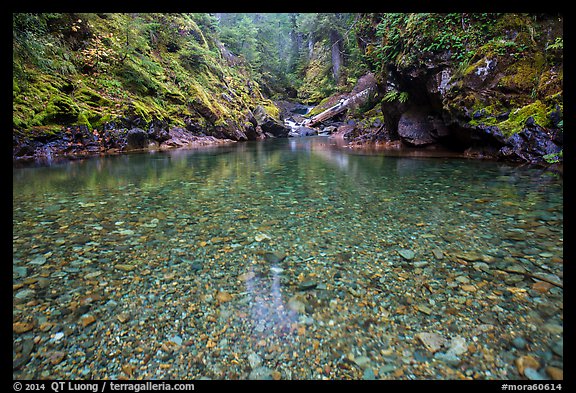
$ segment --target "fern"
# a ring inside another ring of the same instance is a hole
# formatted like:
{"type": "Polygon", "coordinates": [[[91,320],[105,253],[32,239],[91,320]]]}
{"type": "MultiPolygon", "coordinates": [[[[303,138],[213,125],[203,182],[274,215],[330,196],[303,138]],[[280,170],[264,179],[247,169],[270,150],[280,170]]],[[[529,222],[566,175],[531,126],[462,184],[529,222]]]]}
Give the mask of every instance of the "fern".
{"type": "Polygon", "coordinates": [[[389,102],[399,101],[400,103],[404,103],[408,101],[409,95],[407,92],[400,92],[393,90],[385,94],[383,98],[384,101],[389,102]]]}

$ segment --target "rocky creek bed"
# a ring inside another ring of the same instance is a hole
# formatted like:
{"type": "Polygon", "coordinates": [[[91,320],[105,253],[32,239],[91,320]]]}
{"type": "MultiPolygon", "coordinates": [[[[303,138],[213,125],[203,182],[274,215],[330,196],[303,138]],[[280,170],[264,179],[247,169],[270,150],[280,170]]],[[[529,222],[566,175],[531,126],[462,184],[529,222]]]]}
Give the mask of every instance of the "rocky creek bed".
{"type": "MultiPolygon", "coordinates": [[[[210,157],[212,171],[190,158],[169,156],[148,155],[148,171],[112,169],[110,160],[99,161],[101,179],[86,184],[69,174],[81,171],[69,165],[62,169],[44,168],[43,180],[28,178],[25,169],[15,170],[13,204],[13,371],[14,379],[555,379],[563,379],[563,216],[561,183],[554,176],[488,163],[488,172],[447,161],[392,160],[397,172],[383,171],[372,179],[340,172],[320,157],[311,162],[307,153],[293,160],[284,149],[265,156],[247,155],[259,162],[260,173],[239,173],[231,153],[210,157]]],[[[349,157],[355,169],[365,157],[349,157]]]]}

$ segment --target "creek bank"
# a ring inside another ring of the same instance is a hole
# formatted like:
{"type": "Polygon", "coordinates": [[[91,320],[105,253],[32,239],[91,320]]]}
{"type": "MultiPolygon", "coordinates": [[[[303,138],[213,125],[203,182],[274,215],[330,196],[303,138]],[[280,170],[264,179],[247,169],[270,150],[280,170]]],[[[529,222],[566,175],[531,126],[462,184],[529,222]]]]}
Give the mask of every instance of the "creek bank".
{"type": "MultiPolygon", "coordinates": [[[[549,164],[548,159],[562,160],[563,139],[562,112],[558,106],[547,114],[544,109],[538,107],[537,103],[527,106],[530,111],[517,110],[500,114],[493,119],[500,124],[488,125],[486,119],[486,110],[482,109],[473,112],[458,100],[461,94],[455,95],[463,89],[475,90],[480,88],[471,83],[451,88],[458,80],[458,76],[442,71],[418,74],[418,82],[403,80],[406,76],[395,76],[394,85],[405,85],[404,89],[422,89],[410,94],[406,102],[395,100],[391,101],[386,98],[390,93],[390,81],[383,83],[370,74],[363,76],[352,92],[345,94],[336,94],[315,107],[301,123],[290,124],[293,130],[290,136],[306,136],[313,133],[309,129],[344,140],[351,147],[360,148],[374,146],[393,149],[416,148],[429,150],[446,149],[467,157],[535,164],[549,164]],[[507,129],[512,121],[517,123],[513,132],[507,129]],[[541,116],[531,110],[539,110],[545,114],[541,116]],[[477,119],[485,119],[483,124],[477,119]]],[[[508,94],[506,99],[512,99],[512,94],[508,94]]],[[[484,86],[484,94],[489,94],[484,86]]]]}
{"type": "Polygon", "coordinates": [[[154,150],[162,150],[183,147],[195,147],[228,144],[236,142],[229,139],[222,139],[202,134],[198,135],[180,127],[174,127],[168,130],[159,131],[151,125],[148,131],[136,127],[129,129],[111,129],[100,132],[96,131],[90,132],[84,125],[75,127],[67,127],[63,130],[55,133],[48,137],[36,138],[21,138],[13,135],[13,161],[29,161],[36,160],[49,162],[60,159],[72,159],[107,154],[117,154],[131,151],[154,150]]]}
{"type": "Polygon", "coordinates": [[[147,124],[142,121],[126,121],[112,122],[105,125],[102,130],[90,130],[86,125],[74,125],[62,128],[57,132],[19,133],[13,133],[13,161],[20,161],[42,160],[50,162],[55,159],[71,159],[106,154],[116,154],[134,151],[148,151],[163,150],[175,148],[188,148],[226,144],[249,140],[263,140],[268,138],[287,137],[290,130],[281,120],[270,115],[263,106],[259,105],[252,111],[247,111],[247,121],[243,129],[238,129],[234,132],[225,131],[216,127],[211,131],[212,135],[206,135],[210,131],[191,125],[185,128],[181,127],[170,127],[165,121],[153,120],[147,124]]]}

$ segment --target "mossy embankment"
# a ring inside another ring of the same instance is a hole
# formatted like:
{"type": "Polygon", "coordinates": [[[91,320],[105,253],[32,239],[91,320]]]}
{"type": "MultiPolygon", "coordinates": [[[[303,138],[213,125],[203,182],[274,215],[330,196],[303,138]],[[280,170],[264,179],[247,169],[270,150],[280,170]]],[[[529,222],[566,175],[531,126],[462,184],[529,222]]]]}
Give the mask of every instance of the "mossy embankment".
{"type": "Polygon", "coordinates": [[[370,107],[348,114],[348,123],[356,121],[357,125],[349,133],[351,140],[364,143],[379,141],[401,141],[415,146],[445,145],[473,156],[532,162],[562,161],[563,141],[563,16],[558,14],[482,13],[414,13],[391,14],[363,14],[358,16],[353,30],[364,60],[362,66],[369,68],[378,81],[380,102],[373,105],[380,107],[381,119],[376,126],[366,126],[365,116],[372,116],[370,107]]]}
{"type": "Polygon", "coordinates": [[[243,61],[226,50],[218,40],[213,19],[207,14],[129,14],[125,13],[95,14],[68,13],[64,14],[13,14],[13,134],[16,139],[49,140],[68,128],[78,128],[86,132],[138,127],[146,130],[152,125],[160,124],[165,128],[178,127],[198,135],[207,135],[235,140],[258,139],[266,136],[251,113],[260,105],[271,118],[278,120],[278,111],[273,102],[264,97],[243,61]]]}

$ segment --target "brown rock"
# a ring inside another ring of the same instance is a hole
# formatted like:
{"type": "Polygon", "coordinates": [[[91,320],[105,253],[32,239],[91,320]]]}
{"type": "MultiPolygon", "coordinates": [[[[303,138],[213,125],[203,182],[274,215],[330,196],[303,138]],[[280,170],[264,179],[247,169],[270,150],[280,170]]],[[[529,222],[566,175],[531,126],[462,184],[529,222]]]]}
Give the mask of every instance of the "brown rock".
{"type": "Polygon", "coordinates": [[[115,317],[117,318],[119,322],[124,323],[130,320],[130,314],[126,312],[123,312],[119,314],[115,317]]]}
{"type": "Polygon", "coordinates": [[[126,364],[122,366],[122,370],[128,377],[132,378],[133,376],[133,374],[136,368],[134,365],[128,364],[126,364]]]}
{"type": "Polygon", "coordinates": [[[90,315],[86,315],[81,318],[81,323],[83,327],[85,327],[95,322],[96,320],[96,318],[94,316],[90,315]]]}
{"type": "Polygon", "coordinates": [[[17,323],[13,323],[13,332],[19,334],[21,334],[29,331],[33,329],[34,326],[33,323],[19,322],[15,322],[17,323]]]}
{"type": "Polygon", "coordinates": [[[547,282],[541,281],[537,281],[539,282],[535,282],[532,286],[532,289],[540,293],[546,293],[550,290],[549,289],[553,287],[553,285],[547,282]]]}
{"type": "Polygon", "coordinates": [[[550,366],[545,368],[546,372],[550,377],[551,379],[556,380],[563,380],[563,370],[555,367],[550,366]]]}
{"type": "Polygon", "coordinates": [[[56,365],[58,364],[65,358],[66,354],[64,352],[58,351],[54,351],[56,352],[52,352],[49,357],[49,360],[52,365],[56,365]]]}
{"type": "Polygon", "coordinates": [[[232,295],[231,295],[228,293],[223,291],[219,291],[216,295],[216,299],[221,303],[227,302],[231,300],[232,300],[232,295]]]}
{"type": "Polygon", "coordinates": [[[515,362],[517,368],[520,375],[524,376],[525,369],[527,368],[531,368],[535,370],[537,370],[540,368],[540,364],[538,360],[532,356],[530,355],[525,355],[516,359],[515,362]]]}

